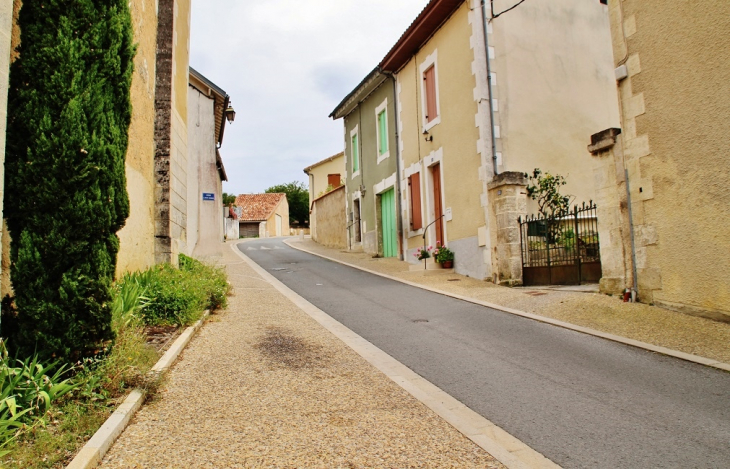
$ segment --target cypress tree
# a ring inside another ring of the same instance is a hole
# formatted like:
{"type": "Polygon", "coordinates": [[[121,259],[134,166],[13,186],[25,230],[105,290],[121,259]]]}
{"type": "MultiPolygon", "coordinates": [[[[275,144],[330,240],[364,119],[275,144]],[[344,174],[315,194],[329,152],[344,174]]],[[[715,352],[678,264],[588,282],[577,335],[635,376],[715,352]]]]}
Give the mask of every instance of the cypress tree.
{"type": "Polygon", "coordinates": [[[122,228],[129,213],[124,164],[131,116],[130,91],[135,51],[128,0],[34,0],[24,2],[19,17],[21,40],[19,59],[11,65],[5,179],[5,214],[11,236],[11,279],[15,296],[9,312],[3,318],[2,335],[9,338],[9,345],[25,357],[37,351],[43,357],[75,358],[93,350],[112,337],[110,303],[119,242],[116,232],[122,228]]]}

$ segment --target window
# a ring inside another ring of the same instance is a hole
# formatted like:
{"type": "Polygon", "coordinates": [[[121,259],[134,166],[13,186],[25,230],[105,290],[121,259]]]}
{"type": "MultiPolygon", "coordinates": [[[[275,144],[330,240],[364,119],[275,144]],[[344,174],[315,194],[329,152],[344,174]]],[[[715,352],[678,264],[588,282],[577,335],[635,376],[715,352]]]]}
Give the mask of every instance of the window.
{"type": "Polygon", "coordinates": [[[387,110],[388,101],[387,98],[375,109],[377,145],[377,162],[378,164],[389,157],[388,121],[387,110]]]}
{"type": "Polygon", "coordinates": [[[355,177],[359,174],[360,166],[359,143],[359,124],[351,131],[350,135],[350,139],[352,163],[352,170],[351,177],[355,177]]]}
{"type": "Polygon", "coordinates": [[[411,214],[410,227],[411,231],[416,231],[423,228],[421,208],[421,196],[420,173],[416,173],[409,176],[408,181],[410,197],[410,216],[411,214]]]}
{"type": "Polygon", "coordinates": [[[425,59],[419,67],[422,79],[421,92],[422,110],[422,124],[424,132],[439,123],[441,119],[440,113],[439,96],[439,87],[437,59],[437,51],[435,51],[425,59]]]}
{"type": "Polygon", "coordinates": [[[431,65],[424,73],[424,87],[426,104],[425,109],[426,112],[425,117],[427,123],[431,123],[438,116],[438,112],[436,104],[436,95],[435,72],[435,66],[431,65]]]}
{"type": "Polygon", "coordinates": [[[386,115],[386,110],[384,110],[378,114],[379,146],[379,155],[383,155],[388,152],[387,124],[386,115]]]}

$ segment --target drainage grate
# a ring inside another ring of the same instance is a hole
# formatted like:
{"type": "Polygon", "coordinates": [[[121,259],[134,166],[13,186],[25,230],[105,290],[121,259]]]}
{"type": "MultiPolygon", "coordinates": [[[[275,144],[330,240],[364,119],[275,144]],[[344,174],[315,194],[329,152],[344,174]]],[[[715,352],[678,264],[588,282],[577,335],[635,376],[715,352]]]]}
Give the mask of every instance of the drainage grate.
{"type": "Polygon", "coordinates": [[[277,271],[281,271],[288,270],[288,268],[273,268],[270,270],[277,271]]]}
{"type": "Polygon", "coordinates": [[[545,292],[544,292],[533,291],[529,292],[526,292],[524,293],[533,296],[540,296],[549,294],[545,292]]]}
{"type": "Polygon", "coordinates": [[[461,281],[461,279],[447,279],[448,282],[456,282],[461,281]]]}
{"type": "Polygon", "coordinates": [[[430,321],[426,319],[416,319],[411,322],[418,323],[427,323],[430,321]]]}

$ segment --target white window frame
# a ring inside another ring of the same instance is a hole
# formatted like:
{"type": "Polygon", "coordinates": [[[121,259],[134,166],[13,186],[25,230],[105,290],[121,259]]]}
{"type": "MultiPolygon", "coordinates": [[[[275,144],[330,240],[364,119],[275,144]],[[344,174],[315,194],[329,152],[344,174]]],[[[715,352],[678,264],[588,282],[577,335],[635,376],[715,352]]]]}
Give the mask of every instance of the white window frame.
{"type": "Polygon", "coordinates": [[[376,137],[377,146],[376,151],[378,155],[377,158],[377,164],[379,164],[390,156],[390,140],[388,137],[388,114],[387,109],[388,101],[387,96],[384,101],[375,109],[376,137]],[[383,112],[385,112],[385,126],[386,132],[385,138],[386,140],[387,150],[384,154],[380,154],[380,138],[381,140],[379,120],[378,122],[379,115],[383,112]]]}
{"type": "Polygon", "coordinates": [[[359,123],[350,133],[351,159],[351,180],[360,175],[362,163],[362,159],[360,150],[359,123]],[[357,141],[358,147],[356,150],[351,147],[353,147],[352,142],[354,136],[357,136],[357,141]],[[354,170],[355,162],[355,154],[357,154],[358,163],[358,167],[357,171],[354,170]]]}
{"type": "Polygon", "coordinates": [[[440,98],[439,93],[439,78],[437,60],[437,50],[434,50],[434,52],[425,58],[419,67],[420,73],[421,106],[422,108],[422,133],[429,130],[441,122],[440,98]],[[432,66],[434,67],[434,72],[436,103],[437,117],[431,121],[427,122],[426,114],[427,110],[426,91],[424,76],[425,72],[432,66]]]}

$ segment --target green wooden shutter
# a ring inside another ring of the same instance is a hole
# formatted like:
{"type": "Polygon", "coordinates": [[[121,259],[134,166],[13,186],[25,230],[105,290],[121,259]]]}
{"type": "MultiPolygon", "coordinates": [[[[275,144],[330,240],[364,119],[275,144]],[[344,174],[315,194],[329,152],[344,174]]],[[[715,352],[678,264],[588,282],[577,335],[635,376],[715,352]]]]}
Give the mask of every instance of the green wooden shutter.
{"type": "Polygon", "coordinates": [[[359,163],[358,138],[358,134],[352,135],[352,143],[351,141],[352,149],[352,158],[353,160],[352,165],[353,169],[353,173],[359,171],[359,163]]]}
{"type": "Polygon", "coordinates": [[[378,116],[379,135],[380,139],[379,144],[379,154],[382,155],[388,152],[388,144],[387,125],[386,110],[383,110],[378,116]]]}

